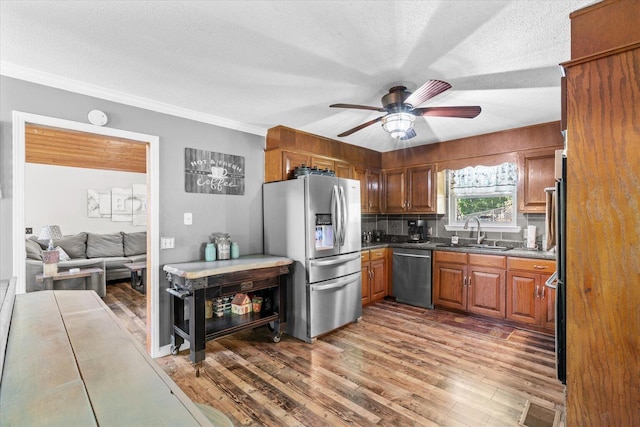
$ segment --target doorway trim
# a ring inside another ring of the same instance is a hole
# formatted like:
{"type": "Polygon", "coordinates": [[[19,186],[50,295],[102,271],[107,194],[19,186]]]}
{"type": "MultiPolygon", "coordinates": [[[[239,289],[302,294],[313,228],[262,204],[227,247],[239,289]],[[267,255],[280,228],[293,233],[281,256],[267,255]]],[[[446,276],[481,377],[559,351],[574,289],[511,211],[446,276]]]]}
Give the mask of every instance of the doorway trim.
{"type": "Polygon", "coordinates": [[[73,121],[17,111],[12,111],[13,128],[13,203],[12,207],[13,225],[13,274],[17,279],[16,294],[26,293],[25,272],[26,265],[25,256],[25,241],[24,237],[25,225],[25,133],[27,123],[127,139],[148,145],[147,158],[147,187],[149,244],[147,250],[149,267],[147,271],[150,286],[147,287],[147,350],[153,358],[168,354],[168,349],[161,350],[159,344],[159,290],[153,284],[159,283],[159,147],[159,137],[140,133],[82,123],[73,121]]]}

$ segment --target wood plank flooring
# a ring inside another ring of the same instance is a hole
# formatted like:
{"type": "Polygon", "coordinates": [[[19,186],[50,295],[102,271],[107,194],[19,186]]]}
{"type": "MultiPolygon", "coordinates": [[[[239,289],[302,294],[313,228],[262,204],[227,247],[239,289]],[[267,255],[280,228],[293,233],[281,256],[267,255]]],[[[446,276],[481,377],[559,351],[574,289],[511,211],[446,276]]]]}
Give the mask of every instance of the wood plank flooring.
{"type": "MultiPolygon", "coordinates": [[[[555,377],[553,337],[496,323],[438,310],[429,310],[387,301],[364,308],[362,322],[348,325],[309,344],[285,335],[280,343],[274,345],[267,327],[240,333],[208,342],[200,377],[196,377],[186,351],[156,360],[193,401],[207,404],[222,411],[238,426],[458,426],[462,427],[497,426],[517,426],[527,401],[564,413],[564,387],[555,377]]],[[[108,286],[105,301],[141,342],[145,340],[145,320],[144,297],[124,283],[108,286]]]]}

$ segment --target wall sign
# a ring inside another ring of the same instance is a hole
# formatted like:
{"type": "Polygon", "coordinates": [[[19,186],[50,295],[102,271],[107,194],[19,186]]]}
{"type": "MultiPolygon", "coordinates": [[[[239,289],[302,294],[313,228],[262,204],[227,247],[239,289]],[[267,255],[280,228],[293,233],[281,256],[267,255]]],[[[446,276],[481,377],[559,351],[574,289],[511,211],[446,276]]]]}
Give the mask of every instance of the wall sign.
{"type": "Polygon", "coordinates": [[[245,160],[243,156],[238,156],[190,148],[185,148],[185,191],[192,193],[219,194],[236,195],[244,195],[245,191],[245,160]]]}

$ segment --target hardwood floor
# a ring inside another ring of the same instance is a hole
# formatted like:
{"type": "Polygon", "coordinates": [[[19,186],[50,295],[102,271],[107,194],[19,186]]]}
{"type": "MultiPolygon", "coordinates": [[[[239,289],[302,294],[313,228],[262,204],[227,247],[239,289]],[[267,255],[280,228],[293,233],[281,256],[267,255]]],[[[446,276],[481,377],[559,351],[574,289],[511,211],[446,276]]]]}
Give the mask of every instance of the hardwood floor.
{"type": "MultiPolygon", "coordinates": [[[[200,377],[196,377],[186,351],[156,360],[193,401],[207,404],[224,412],[236,426],[467,426],[517,426],[527,401],[564,413],[564,387],[555,378],[553,337],[440,310],[428,310],[386,301],[364,308],[362,322],[348,325],[309,344],[284,335],[280,344],[273,343],[267,327],[240,333],[208,342],[200,377]]],[[[105,301],[140,341],[144,343],[144,296],[130,289],[128,282],[109,286],[105,301]]]]}

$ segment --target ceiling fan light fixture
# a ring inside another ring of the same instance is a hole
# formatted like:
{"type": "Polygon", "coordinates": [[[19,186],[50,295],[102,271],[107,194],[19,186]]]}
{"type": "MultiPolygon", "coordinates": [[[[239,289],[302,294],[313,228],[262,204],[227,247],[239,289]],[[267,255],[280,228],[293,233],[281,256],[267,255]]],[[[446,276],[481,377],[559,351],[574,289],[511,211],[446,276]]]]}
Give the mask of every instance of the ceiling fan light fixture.
{"type": "Polygon", "coordinates": [[[393,138],[400,139],[404,137],[410,129],[412,129],[416,116],[412,114],[401,112],[396,113],[392,113],[382,118],[382,126],[384,130],[390,134],[393,138]]]}

